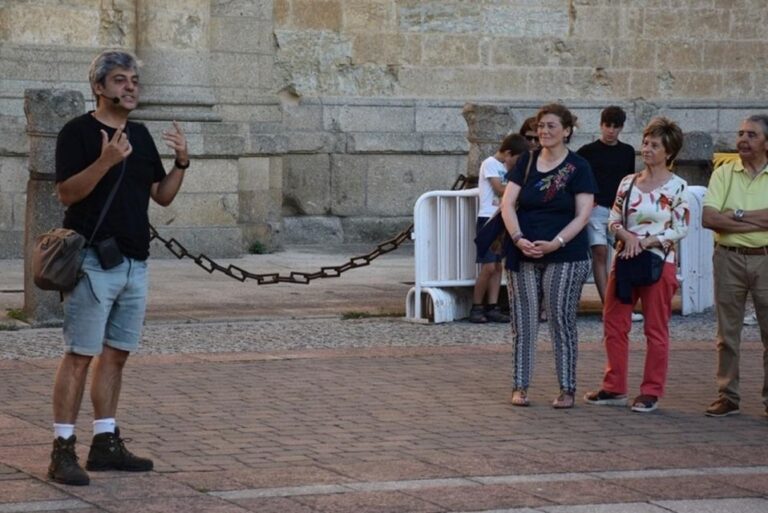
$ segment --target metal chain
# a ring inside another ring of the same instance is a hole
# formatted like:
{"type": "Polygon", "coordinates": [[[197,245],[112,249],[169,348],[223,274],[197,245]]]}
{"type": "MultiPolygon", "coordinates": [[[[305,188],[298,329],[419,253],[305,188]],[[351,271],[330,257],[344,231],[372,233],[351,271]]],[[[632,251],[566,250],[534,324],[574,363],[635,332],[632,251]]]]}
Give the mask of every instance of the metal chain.
{"type": "MultiPolygon", "coordinates": [[[[410,226],[393,237],[377,245],[375,249],[366,254],[350,258],[346,263],[338,266],[325,266],[314,272],[301,272],[293,271],[286,275],[282,275],[278,273],[252,273],[237,266],[230,264],[226,266],[219,264],[209,257],[201,253],[196,255],[187,250],[183,245],[174,238],[167,239],[161,236],[155,227],[150,225],[150,240],[158,240],[178,259],[189,258],[210,274],[217,271],[243,283],[246,279],[255,280],[260,285],[284,283],[308,284],[313,280],[321,278],[334,278],[349,270],[369,265],[371,261],[382,255],[395,250],[406,241],[410,240],[413,229],[413,223],[410,226]]],[[[453,185],[451,190],[461,190],[468,184],[468,178],[463,175],[459,175],[453,185]]]]}

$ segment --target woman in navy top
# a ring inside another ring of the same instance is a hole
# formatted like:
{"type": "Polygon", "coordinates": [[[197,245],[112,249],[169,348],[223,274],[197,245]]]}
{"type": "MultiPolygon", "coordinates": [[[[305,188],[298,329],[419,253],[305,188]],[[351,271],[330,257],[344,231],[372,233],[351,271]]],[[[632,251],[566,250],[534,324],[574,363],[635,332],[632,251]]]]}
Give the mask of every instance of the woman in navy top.
{"type": "Polygon", "coordinates": [[[588,235],[585,229],[592,209],[597,187],[588,162],[566,147],[572,134],[576,119],[564,105],[550,104],[542,107],[536,116],[540,150],[521,157],[510,172],[501,207],[505,226],[513,243],[506,261],[513,348],[513,384],[512,405],[527,406],[529,402],[527,391],[532,376],[538,327],[539,297],[544,302],[553,346],[560,393],[553,403],[554,408],[573,408],[576,386],[577,337],[576,318],[582,287],[591,269],[588,235]]]}

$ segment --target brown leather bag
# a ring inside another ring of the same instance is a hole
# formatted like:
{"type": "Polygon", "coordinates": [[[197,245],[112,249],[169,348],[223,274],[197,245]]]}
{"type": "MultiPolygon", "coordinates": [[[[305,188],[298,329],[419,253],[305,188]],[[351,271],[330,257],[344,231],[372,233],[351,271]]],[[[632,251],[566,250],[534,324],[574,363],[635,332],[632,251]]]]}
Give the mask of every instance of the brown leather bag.
{"type": "Polygon", "coordinates": [[[83,258],[81,251],[86,242],[85,238],[73,230],[62,228],[56,228],[37,237],[32,253],[32,270],[35,285],[44,290],[53,290],[63,292],[72,291],[82,275],[81,267],[83,258]]]}

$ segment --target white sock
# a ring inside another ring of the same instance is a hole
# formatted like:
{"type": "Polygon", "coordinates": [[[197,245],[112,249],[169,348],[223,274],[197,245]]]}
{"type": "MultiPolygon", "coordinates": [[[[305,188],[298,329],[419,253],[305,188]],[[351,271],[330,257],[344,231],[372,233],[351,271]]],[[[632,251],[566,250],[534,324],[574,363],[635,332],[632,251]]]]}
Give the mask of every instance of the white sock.
{"type": "Polygon", "coordinates": [[[93,435],[95,436],[99,434],[106,433],[114,433],[115,431],[116,422],[114,418],[103,418],[101,419],[97,419],[93,421],[93,435]]]}
{"type": "Polygon", "coordinates": [[[65,424],[53,423],[54,431],[54,435],[56,438],[60,437],[66,440],[71,437],[74,433],[75,429],[75,424],[65,424]]]}

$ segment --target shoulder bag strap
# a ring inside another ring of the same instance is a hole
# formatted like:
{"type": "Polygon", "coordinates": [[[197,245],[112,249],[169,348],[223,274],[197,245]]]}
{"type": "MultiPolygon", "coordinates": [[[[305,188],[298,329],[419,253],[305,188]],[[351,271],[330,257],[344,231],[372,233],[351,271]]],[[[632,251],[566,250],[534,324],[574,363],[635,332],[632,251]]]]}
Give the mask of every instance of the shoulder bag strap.
{"type": "MultiPolygon", "coordinates": [[[[110,207],[113,201],[125,173],[127,164],[127,156],[122,163],[120,174],[117,180],[113,186],[107,199],[100,213],[99,217],[92,233],[87,243],[90,246],[110,207]]],[[[127,125],[124,133],[128,136],[127,125]]]]}

